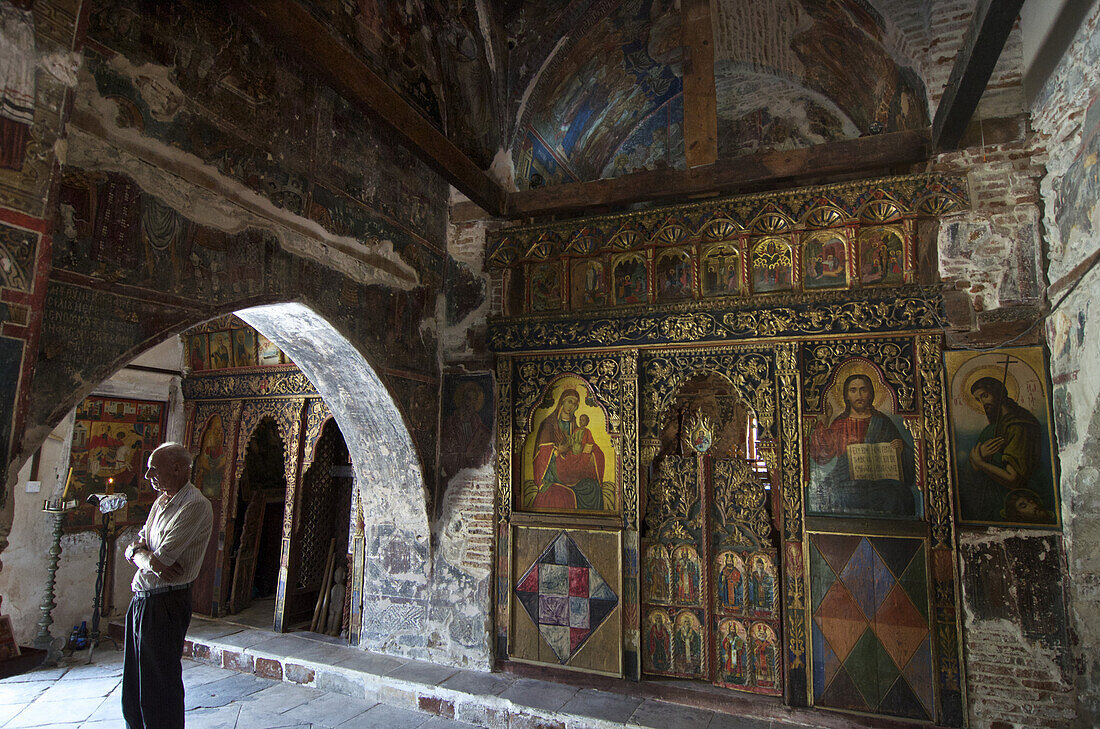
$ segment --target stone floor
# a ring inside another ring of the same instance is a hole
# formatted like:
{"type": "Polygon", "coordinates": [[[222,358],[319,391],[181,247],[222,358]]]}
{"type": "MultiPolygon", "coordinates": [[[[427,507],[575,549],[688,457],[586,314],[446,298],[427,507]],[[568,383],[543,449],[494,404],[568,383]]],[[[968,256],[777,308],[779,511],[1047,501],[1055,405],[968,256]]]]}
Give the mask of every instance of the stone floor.
{"type": "MultiPolygon", "coordinates": [[[[306,687],[258,677],[189,660],[183,660],[186,691],[186,726],[190,729],[301,729],[343,727],[370,729],[472,729],[468,724],[306,687]]],[[[86,664],[87,652],[63,660],[57,668],[42,669],[0,680],[0,726],[4,729],[47,727],[54,729],[118,729],[123,726],[120,701],[122,654],[109,646],[97,650],[93,665],[86,664]]]]}
{"type": "MultiPolygon", "coordinates": [[[[195,617],[191,624],[183,661],[188,729],[258,729],[355,727],[365,729],[701,729],[910,729],[914,725],[895,721],[782,706],[781,702],[683,682],[630,682],[573,673],[548,674],[544,668],[509,664],[507,672],[490,674],[370,653],[343,645],[341,639],[304,632],[278,634],[252,625],[195,617]]],[[[87,651],[65,659],[59,665],[0,680],[0,728],[56,727],[60,729],[123,727],[120,703],[122,654],[107,644],[95,652],[94,664],[87,664],[87,651]]],[[[265,624],[262,606],[244,623],[265,624]]]]}

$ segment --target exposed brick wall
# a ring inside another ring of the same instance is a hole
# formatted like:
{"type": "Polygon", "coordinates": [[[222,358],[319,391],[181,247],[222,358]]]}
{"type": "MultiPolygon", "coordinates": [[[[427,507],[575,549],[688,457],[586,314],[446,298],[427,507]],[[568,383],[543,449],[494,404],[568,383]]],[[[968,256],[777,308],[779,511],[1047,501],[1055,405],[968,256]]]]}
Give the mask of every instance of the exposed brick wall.
{"type": "Polygon", "coordinates": [[[1062,539],[1057,533],[1002,529],[984,530],[964,529],[959,537],[965,623],[964,633],[970,725],[974,729],[1017,729],[1066,726],[1075,716],[1072,661],[1066,617],[1062,539]]]}
{"type": "Polygon", "coordinates": [[[1100,328],[1096,321],[1096,303],[1100,298],[1100,267],[1087,268],[1100,252],[1100,185],[1096,160],[1100,142],[1100,8],[1095,3],[1063,59],[1038,94],[1032,112],[1032,122],[1040,142],[1047,150],[1046,174],[1042,180],[1043,222],[1049,257],[1048,275],[1055,301],[1079,279],[1076,289],[1047,321],[1046,332],[1050,345],[1055,421],[1061,471],[1062,512],[1069,572],[1070,623],[1076,640],[1077,727],[1100,726],[1100,491],[1100,368],[1095,366],[1100,353],[1100,328]]]}

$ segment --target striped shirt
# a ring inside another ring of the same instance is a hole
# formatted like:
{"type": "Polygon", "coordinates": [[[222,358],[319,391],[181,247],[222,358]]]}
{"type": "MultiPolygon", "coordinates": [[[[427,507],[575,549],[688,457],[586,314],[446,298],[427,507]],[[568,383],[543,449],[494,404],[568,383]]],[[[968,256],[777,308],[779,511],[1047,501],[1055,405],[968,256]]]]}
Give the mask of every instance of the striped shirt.
{"type": "Polygon", "coordinates": [[[170,580],[164,579],[152,572],[138,568],[130,585],[134,591],[186,584],[194,581],[200,571],[212,530],[212,507],[210,501],[189,481],[171,499],[162,493],[153,504],[145,524],[139,532],[138,539],[146,544],[160,562],[168,566],[179,564],[181,572],[170,580]]]}

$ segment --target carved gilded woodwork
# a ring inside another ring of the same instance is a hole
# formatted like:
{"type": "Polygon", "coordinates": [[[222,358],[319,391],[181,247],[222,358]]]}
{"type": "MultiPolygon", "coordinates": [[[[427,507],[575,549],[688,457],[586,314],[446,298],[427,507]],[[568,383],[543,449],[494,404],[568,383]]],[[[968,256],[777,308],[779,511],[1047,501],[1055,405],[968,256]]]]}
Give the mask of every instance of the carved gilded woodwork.
{"type": "Polygon", "coordinates": [[[722,297],[700,302],[641,306],[593,314],[580,312],[573,316],[513,317],[491,320],[488,338],[490,347],[498,353],[583,347],[648,346],[686,342],[720,342],[761,337],[771,338],[839,334],[873,334],[908,329],[938,329],[945,320],[938,289],[910,287],[770,295],[759,301],[722,297]]]}
{"type": "Polygon", "coordinates": [[[881,370],[896,396],[900,412],[910,412],[914,410],[916,393],[913,342],[911,338],[876,338],[833,341],[809,344],[805,361],[804,401],[807,411],[818,411],[821,407],[823,394],[831,374],[839,362],[854,357],[862,357],[873,363],[881,370]]]}
{"type": "Polygon", "coordinates": [[[305,431],[303,447],[303,463],[301,471],[305,472],[315,459],[317,444],[320,438],[324,424],[332,415],[327,405],[319,398],[307,400],[305,415],[305,431]]]}
{"type": "Polygon", "coordinates": [[[491,268],[510,265],[520,260],[547,260],[572,252],[624,251],[646,246],[666,245],[689,239],[722,240],[750,229],[764,234],[800,227],[829,227],[863,219],[875,223],[913,215],[941,215],[968,208],[970,203],[965,175],[937,173],[915,175],[810,187],[783,192],[769,192],[627,213],[505,229],[490,242],[486,265],[491,268]],[[574,241],[585,241],[579,249],[574,241]]]}
{"type": "Polygon", "coordinates": [[[244,368],[236,370],[230,375],[209,375],[197,374],[183,379],[182,386],[185,400],[236,399],[317,396],[316,387],[295,367],[286,370],[267,367],[265,368],[244,368]]]}
{"type": "MultiPolygon", "coordinates": [[[[944,313],[939,289],[915,285],[915,218],[965,208],[969,203],[963,177],[931,174],[760,195],[505,230],[491,244],[488,268],[504,268],[502,279],[522,276],[522,302],[530,300],[530,269],[544,266],[557,272],[556,303],[543,313],[491,319],[488,343],[498,354],[498,626],[505,641],[513,640],[516,615],[509,602],[521,566],[511,561],[516,526],[571,529],[599,515],[532,513],[514,509],[522,445],[533,430],[532,413],[557,377],[580,376],[607,412],[607,423],[617,433],[622,469],[622,647],[646,673],[706,678],[744,689],[737,674],[722,668],[735,651],[756,644],[777,683],[756,686],[799,705],[813,702],[809,538],[805,503],[810,432],[828,397],[835,401],[837,369],[857,360],[881,374],[880,388],[891,390],[893,419],[912,448],[917,485],[925,499],[923,514],[904,523],[905,535],[929,525],[928,587],[931,599],[938,722],[959,726],[962,687],[950,474],[941,354],[944,313]],[[676,399],[687,382],[700,375],[722,379],[758,420],[757,456],[767,463],[767,475],[712,451],[723,414],[721,407],[696,412],[676,399]],[[771,594],[782,602],[766,616],[735,610],[729,580],[725,598],[715,598],[724,562],[748,571],[756,556],[775,567],[771,594]],[[763,235],[791,243],[792,291],[749,296],[751,252],[763,235]],[[598,256],[609,273],[612,307],[567,313],[570,269],[581,256],[598,256]],[[669,302],[658,297],[658,258],[690,254],[696,300],[669,302]],[[618,263],[647,266],[645,296],[623,295],[615,288],[618,263]],[[684,637],[699,632],[699,652],[674,636],[682,627],[684,637]],[[749,482],[769,476],[774,498],[749,482]],[[678,426],[673,454],[665,430],[678,426]],[[668,642],[664,653],[653,654],[654,640],[668,642]],[[822,255],[821,271],[806,255],[822,255]]],[[[849,514],[810,515],[814,533],[841,534],[859,524],[849,514]]],[[[892,521],[881,519],[871,533],[890,532],[892,521]]]]}

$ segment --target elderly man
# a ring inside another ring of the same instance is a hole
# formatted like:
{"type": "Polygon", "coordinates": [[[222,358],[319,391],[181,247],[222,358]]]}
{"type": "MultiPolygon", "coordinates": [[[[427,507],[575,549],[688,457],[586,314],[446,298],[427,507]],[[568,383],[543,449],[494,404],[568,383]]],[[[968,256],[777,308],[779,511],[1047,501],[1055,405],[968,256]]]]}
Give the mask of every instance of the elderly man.
{"type": "Polygon", "coordinates": [[[154,450],[149,459],[146,478],[159,494],[137,538],[126,550],[126,558],[138,568],[131,584],[134,594],[127,613],[126,624],[122,708],[128,729],[184,729],[184,692],[181,660],[186,631],[191,617],[191,583],[198,575],[212,530],[212,508],[210,503],[190,481],[191,456],[182,444],[166,442],[154,450]]]}

